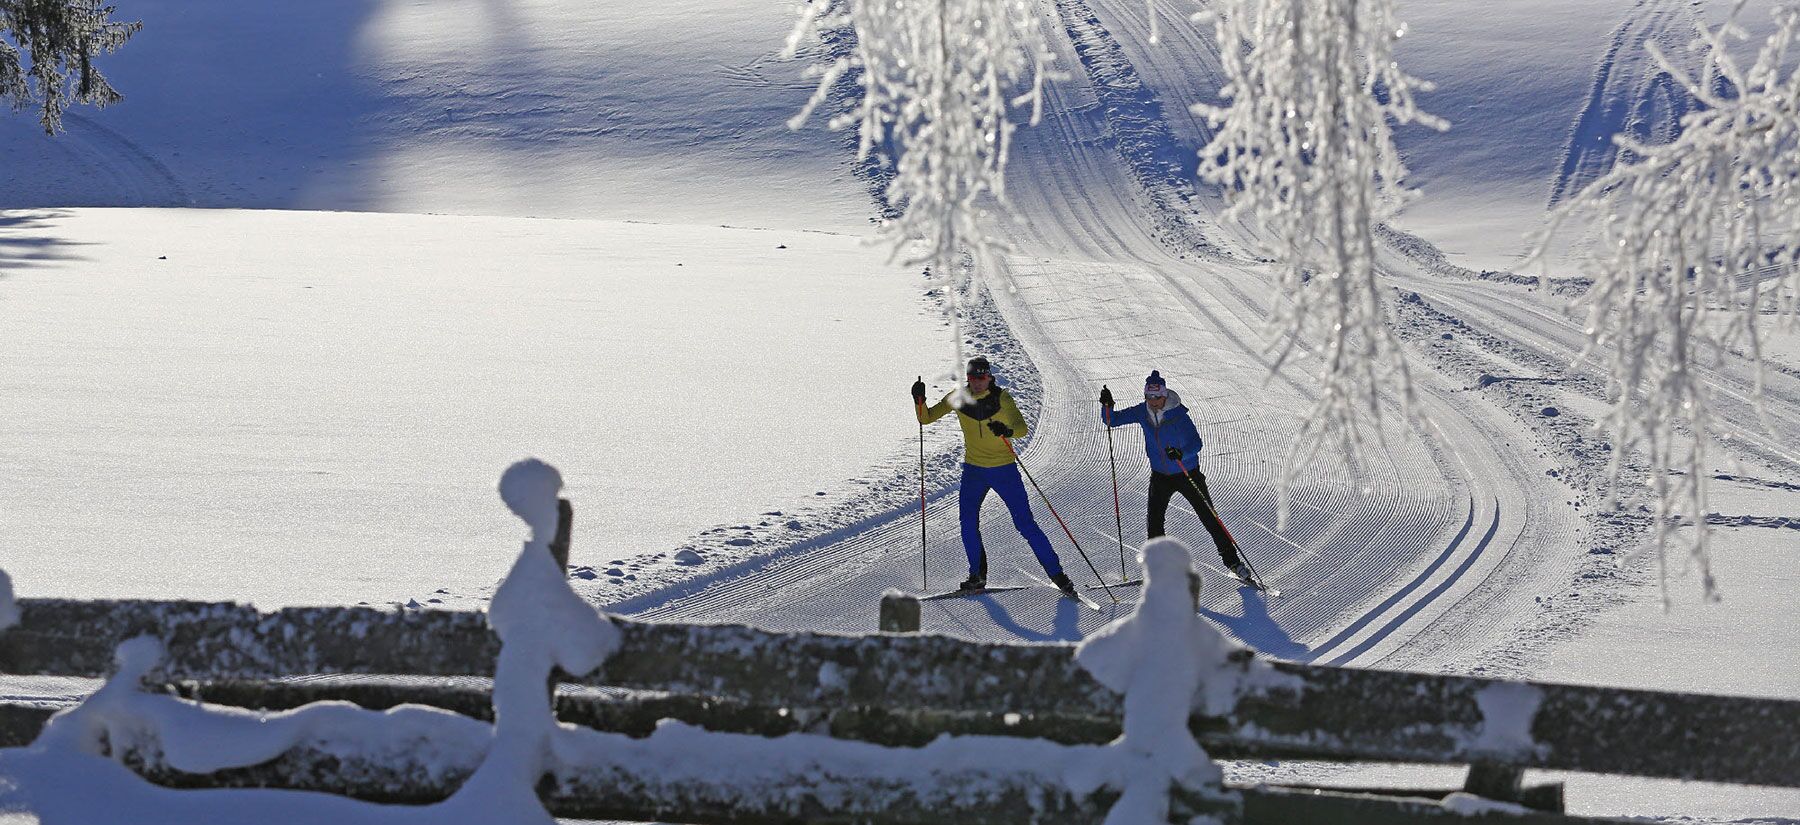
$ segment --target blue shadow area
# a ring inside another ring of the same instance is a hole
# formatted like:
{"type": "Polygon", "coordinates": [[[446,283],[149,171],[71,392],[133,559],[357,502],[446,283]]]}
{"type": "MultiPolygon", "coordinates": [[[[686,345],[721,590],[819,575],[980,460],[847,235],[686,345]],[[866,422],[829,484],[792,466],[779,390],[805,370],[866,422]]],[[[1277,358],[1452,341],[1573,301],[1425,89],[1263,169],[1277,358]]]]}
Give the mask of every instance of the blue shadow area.
{"type": "Polygon", "coordinates": [[[1202,616],[1222,626],[1234,637],[1260,652],[1278,658],[1304,662],[1311,651],[1308,647],[1295,641],[1270,615],[1264,594],[1252,587],[1246,585],[1237,588],[1241,601],[1241,615],[1234,615],[1213,611],[1203,607],[1198,610],[1202,616]]]}
{"type": "Polygon", "coordinates": [[[45,137],[28,118],[12,118],[0,130],[0,151],[33,162],[31,174],[18,176],[0,195],[5,206],[180,206],[274,208],[343,206],[309,201],[308,192],[355,188],[374,171],[374,144],[365,133],[383,105],[384,92],[371,80],[363,38],[371,20],[383,7],[375,0],[316,0],[306,3],[245,3],[234,0],[139,0],[113,14],[115,19],[143,21],[144,28],[120,50],[96,60],[125,100],[102,110],[79,106],[65,118],[65,133],[45,137]]]}
{"type": "Polygon", "coordinates": [[[83,245],[55,237],[50,227],[52,221],[68,214],[63,212],[35,210],[0,212],[0,278],[19,270],[32,268],[50,261],[72,260],[80,257],[72,254],[72,248],[83,245]]]}
{"type": "Polygon", "coordinates": [[[1005,633],[1012,634],[1018,641],[1039,642],[1078,642],[1084,637],[1080,629],[1081,611],[1085,609],[1073,601],[1059,596],[1055,600],[1056,604],[1050,626],[1044,629],[1029,627],[1022,623],[991,594],[979,595],[927,603],[942,613],[949,622],[960,625],[973,636],[986,636],[986,633],[976,634],[974,628],[962,622],[954,605],[961,603],[973,603],[984,610],[995,627],[1005,633]]]}

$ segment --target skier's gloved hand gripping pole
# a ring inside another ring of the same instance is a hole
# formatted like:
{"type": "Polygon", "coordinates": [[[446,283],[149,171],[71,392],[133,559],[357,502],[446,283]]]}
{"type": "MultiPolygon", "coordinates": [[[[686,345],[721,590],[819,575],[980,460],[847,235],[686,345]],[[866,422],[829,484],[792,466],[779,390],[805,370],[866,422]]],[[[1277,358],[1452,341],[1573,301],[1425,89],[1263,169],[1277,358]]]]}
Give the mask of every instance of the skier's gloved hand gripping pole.
{"type": "Polygon", "coordinates": [[[990,430],[999,435],[1028,481],[1063,529],[1075,548],[1090,568],[1113,603],[1119,603],[1118,599],[1108,586],[1074,536],[1067,524],[1056,511],[1033,477],[1026,468],[1012,444],[1010,438],[1012,430],[1003,423],[992,420],[989,424],[990,430]]]}
{"type": "Polygon", "coordinates": [[[922,589],[928,589],[927,543],[926,524],[926,490],[924,456],[924,426],[926,387],[920,375],[911,388],[911,394],[914,401],[919,422],[919,478],[921,529],[921,559],[922,589]]]}
{"type": "Polygon", "coordinates": [[[1109,451],[1109,464],[1111,468],[1112,488],[1115,507],[1115,518],[1117,534],[1117,540],[1120,556],[1121,584],[1129,582],[1122,532],[1122,518],[1118,488],[1116,462],[1112,433],[1111,417],[1114,406],[1114,399],[1107,386],[1103,385],[1099,401],[1103,408],[1109,451]]]}

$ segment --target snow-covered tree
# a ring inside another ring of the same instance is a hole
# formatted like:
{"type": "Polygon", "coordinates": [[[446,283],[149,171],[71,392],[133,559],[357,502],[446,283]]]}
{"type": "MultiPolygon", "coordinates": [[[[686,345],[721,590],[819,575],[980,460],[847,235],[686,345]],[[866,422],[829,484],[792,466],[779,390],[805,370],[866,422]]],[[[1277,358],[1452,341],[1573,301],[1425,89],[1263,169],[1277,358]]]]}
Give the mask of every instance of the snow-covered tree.
{"type": "Polygon", "coordinates": [[[1448,124],[1417,109],[1413,94],[1431,87],[1401,71],[1392,51],[1405,32],[1390,0],[1217,0],[1206,15],[1214,24],[1225,80],[1222,106],[1196,105],[1218,131],[1201,151],[1200,176],[1223,187],[1229,203],[1225,219],[1249,217],[1261,228],[1264,254],[1275,260],[1280,300],[1270,320],[1274,370],[1307,352],[1318,356],[1318,398],[1285,465],[1281,513],[1285,521],[1287,492],[1305,462],[1335,438],[1350,461],[1358,459],[1363,414],[1372,416],[1379,434],[1382,395],[1391,392],[1410,408],[1412,388],[1406,359],[1389,320],[1375,266],[1375,229],[1411,196],[1389,124],[1417,123],[1442,130],[1448,124]]]}
{"type": "Polygon", "coordinates": [[[109,20],[116,8],[93,0],[0,0],[0,97],[9,100],[15,110],[35,105],[40,109],[39,122],[50,135],[60,130],[62,115],[71,104],[82,103],[103,107],[122,98],[92,62],[93,56],[117,50],[142,27],[140,22],[122,23],[109,20]]]}
{"type": "Polygon", "coordinates": [[[1685,550],[1698,567],[1706,596],[1717,595],[1708,555],[1708,443],[1720,433],[1712,418],[1712,392],[1702,368],[1723,364],[1733,351],[1746,353],[1755,365],[1760,406],[1762,368],[1761,320],[1771,313],[1795,320],[1800,233],[1800,81],[1787,57],[1800,25],[1800,8],[1779,8],[1776,28],[1746,69],[1728,47],[1747,38],[1733,19],[1714,29],[1701,24],[1693,47],[1708,56],[1698,73],[1685,72],[1651,43],[1651,54],[1700,104],[1682,118],[1680,134],[1667,144],[1645,145],[1620,134],[1621,163],[1555,212],[1556,225],[1572,218],[1591,220],[1599,244],[1591,261],[1590,352],[1605,352],[1611,367],[1612,480],[1617,491],[1626,454],[1639,450],[1649,466],[1656,548],[1667,603],[1667,550],[1679,521],[1691,518],[1695,528],[1685,550]]]}
{"type": "Polygon", "coordinates": [[[875,152],[888,152],[895,168],[883,195],[894,217],[885,223],[882,236],[893,245],[895,255],[909,266],[923,264],[949,287],[947,309],[954,323],[956,373],[962,369],[960,299],[966,290],[964,254],[973,255],[977,264],[1004,246],[985,226],[985,205],[1004,203],[1004,169],[1015,124],[1010,115],[1015,108],[1028,109],[1032,124],[1041,114],[1042,88],[1052,56],[1030,4],[1013,0],[815,0],[804,7],[784,53],[793,58],[807,42],[825,36],[855,36],[851,54],[809,70],[820,78],[815,94],[789,125],[798,129],[827,98],[841,79],[854,78],[862,92],[852,107],[828,121],[831,128],[859,128],[859,160],[875,152]]]}

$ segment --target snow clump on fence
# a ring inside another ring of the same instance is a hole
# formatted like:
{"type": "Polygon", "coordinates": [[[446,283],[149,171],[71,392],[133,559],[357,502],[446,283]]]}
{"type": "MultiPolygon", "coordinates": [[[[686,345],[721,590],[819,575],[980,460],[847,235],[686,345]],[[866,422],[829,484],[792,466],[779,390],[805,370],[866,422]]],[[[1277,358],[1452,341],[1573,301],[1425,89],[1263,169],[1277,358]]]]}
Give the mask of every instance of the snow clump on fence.
{"type": "Polygon", "coordinates": [[[1077,661],[1105,686],[1124,695],[1124,734],[1113,746],[1142,761],[1105,821],[1110,825],[1168,821],[1171,784],[1197,790],[1220,787],[1222,772],[1193,738],[1187,720],[1197,706],[1210,713],[1222,713],[1230,709],[1238,687],[1238,673],[1230,667],[1229,656],[1237,648],[1195,612],[1193,595],[1189,589],[1190,564],[1186,547],[1167,537],[1152,540],[1139,551],[1146,577],[1142,599],[1131,615],[1105,627],[1083,642],[1076,651],[1077,661]]]}

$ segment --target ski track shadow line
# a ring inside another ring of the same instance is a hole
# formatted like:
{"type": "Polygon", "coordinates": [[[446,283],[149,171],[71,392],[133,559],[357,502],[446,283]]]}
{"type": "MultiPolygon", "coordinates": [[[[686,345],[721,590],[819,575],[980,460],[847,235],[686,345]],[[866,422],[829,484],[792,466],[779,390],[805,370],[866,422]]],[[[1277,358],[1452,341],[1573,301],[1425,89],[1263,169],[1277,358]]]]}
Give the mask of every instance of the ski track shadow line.
{"type": "MultiPolygon", "coordinates": [[[[1501,516],[1499,503],[1496,498],[1493,518],[1488,529],[1480,541],[1454,571],[1427,594],[1391,620],[1377,632],[1350,650],[1336,656],[1323,664],[1331,666],[1341,666],[1365,652],[1397,630],[1403,624],[1461,580],[1464,575],[1474,564],[1497,534],[1501,516]]],[[[1471,516],[1473,511],[1473,506],[1471,501],[1471,516]]],[[[1415,583],[1423,580],[1415,578],[1415,583]]]]}
{"type": "Polygon", "coordinates": [[[1328,640],[1313,648],[1313,655],[1308,661],[1313,660],[1334,648],[1376,620],[1386,611],[1403,600],[1426,581],[1450,558],[1472,530],[1474,515],[1474,503],[1471,497],[1465,522],[1450,544],[1413,580],[1328,640]]]}

